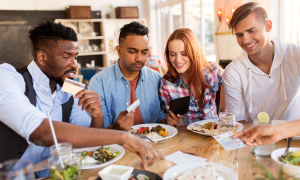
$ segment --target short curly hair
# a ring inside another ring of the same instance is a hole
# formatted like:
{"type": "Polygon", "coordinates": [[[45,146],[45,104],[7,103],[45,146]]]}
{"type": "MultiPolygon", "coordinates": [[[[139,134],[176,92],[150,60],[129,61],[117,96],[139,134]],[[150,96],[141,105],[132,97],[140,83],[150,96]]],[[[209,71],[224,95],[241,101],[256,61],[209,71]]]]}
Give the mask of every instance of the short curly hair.
{"type": "Polygon", "coordinates": [[[138,35],[145,36],[145,34],[148,38],[149,29],[145,26],[139,23],[139,22],[134,21],[128,24],[125,24],[120,30],[119,38],[119,42],[123,41],[121,40],[126,40],[126,37],[129,35],[138,35]]]}
{"type": "Polygon", "coordinates": [[[29,37],[32,43],[33,47],[33,56],[36,57],[36,52],[46,47],[49,48],[55,46],[58,40],[67,40],[75,42],[77,42],[77,35],[73,29],[65,26],[60,23],[55,23],[51,21],[47,21],[45,22],[40,22],[38,26],[29,31],[29,37]]]}

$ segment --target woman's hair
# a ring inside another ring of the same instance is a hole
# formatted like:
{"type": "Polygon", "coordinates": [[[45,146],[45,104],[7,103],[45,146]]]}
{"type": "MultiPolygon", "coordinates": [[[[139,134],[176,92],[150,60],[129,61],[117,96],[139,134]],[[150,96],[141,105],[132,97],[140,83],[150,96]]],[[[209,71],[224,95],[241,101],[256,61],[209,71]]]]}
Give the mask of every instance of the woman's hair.
{"type": "Polygon", "coordinates": [[[188,82],[186,82],[188,86],[189,93],[191,94],[191,88],[193,84],[194,90],[194,96],[198,98],[196,103],[203,113],[204,106],[203,99],[204,99],[205,87],[211,88],[211,86],[206,82],[203,71],[205,70],[210,71],[211,69],[210,64],[206,60],[201,48],[195,35],[190,29],[186,28],[179,28],[174,31],[170,36],[167,41],[165,51],[165,58],[167,62],[168,69],[168,73],[163,77],[167,80],[174,83],[177,81],[180,76],[176,70],[172,65],[169,58],[169,43],[173,40],[179,39],[178,40],[183,40],[185,52],[190,60],[191,64],[189,68],[189,75],[188,82]]]}

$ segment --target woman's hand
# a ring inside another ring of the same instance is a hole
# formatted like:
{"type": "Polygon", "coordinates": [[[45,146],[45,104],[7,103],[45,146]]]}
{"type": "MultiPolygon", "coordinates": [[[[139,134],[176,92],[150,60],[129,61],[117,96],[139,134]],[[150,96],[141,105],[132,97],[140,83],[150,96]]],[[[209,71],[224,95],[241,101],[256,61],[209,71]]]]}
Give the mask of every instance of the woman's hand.
{"type": "Polygon", "coordinates": [[[182,116],[179,114],[177,114],[177,117],[170,109],[169,112],[166,117],[167,123],[168,125],[172,125],[173,126],[181,122],[179,121],[182,121],[182,116]]]}

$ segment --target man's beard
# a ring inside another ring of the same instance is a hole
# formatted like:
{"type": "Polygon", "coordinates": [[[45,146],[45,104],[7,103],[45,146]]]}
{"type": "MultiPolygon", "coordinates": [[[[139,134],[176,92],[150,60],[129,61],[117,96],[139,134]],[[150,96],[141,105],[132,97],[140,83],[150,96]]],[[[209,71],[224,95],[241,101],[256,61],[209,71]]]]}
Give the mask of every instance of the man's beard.
{"type": "Polygon", "coordinates": [[[57,76],[55,76],[53,75],[54,76],[50,75],[48,77],[48,78],[54,81],[62,87],[64,82],[63,76],[68,73],[71,72],[75,72],[76,74],[76,69],[72,68],[74,69],[67,70],[69,71],[64,72],[64,75],[59,77],[57,76]]]}
{"type": "Polygon", "coordinates": [[[64,82],[64,79],[63,81],[62,77],[49,76],[49,79],[54,81],[62,87],[64,82]]]}

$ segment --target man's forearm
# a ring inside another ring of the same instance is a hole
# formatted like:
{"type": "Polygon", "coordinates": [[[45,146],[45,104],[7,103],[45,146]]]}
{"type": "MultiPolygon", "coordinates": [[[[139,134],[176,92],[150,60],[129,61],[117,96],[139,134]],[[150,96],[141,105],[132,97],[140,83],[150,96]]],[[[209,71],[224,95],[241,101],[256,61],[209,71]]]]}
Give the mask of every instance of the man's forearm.
{"type": "Polygon", "coordinates": [[[300,126],[300,120],[296,120],[294,121],[290,121],[280,124],[275,125],[276,127],[277,132],[280,133],[283,138],[287,138],[295,136],[300,136],[300,130],[299,132],[300,126]]]}
{"type": "Polygon", "coordinates": [[[97,128],[104,128],[103,116],[99,117],[92,117],[92,119],[90,127],[97,128]]]}
{"type": "MultiPolygon", "coordinates": [[[[111,144],[122,144],[125,142],[126,138],[129,134],[125,132],[112,130],[93,128],[89,128],[61,122],[53,121],[54,128],[57,138],[58,142],[68,142],[72,144],[74,148],[97,146],[111,144]]],[[[48,147],[54,144],[52,135],[49,124],[47,119],[44,119],[40,125],[30,136],[29,140],[37,145],[44,146],[48,147]]]]}
{"type": "Polygon", "coordinates": [[[118,124],[117,122],[114,123],[109,126],[109,129],[120,130],[122,130],[118,124]]]}

